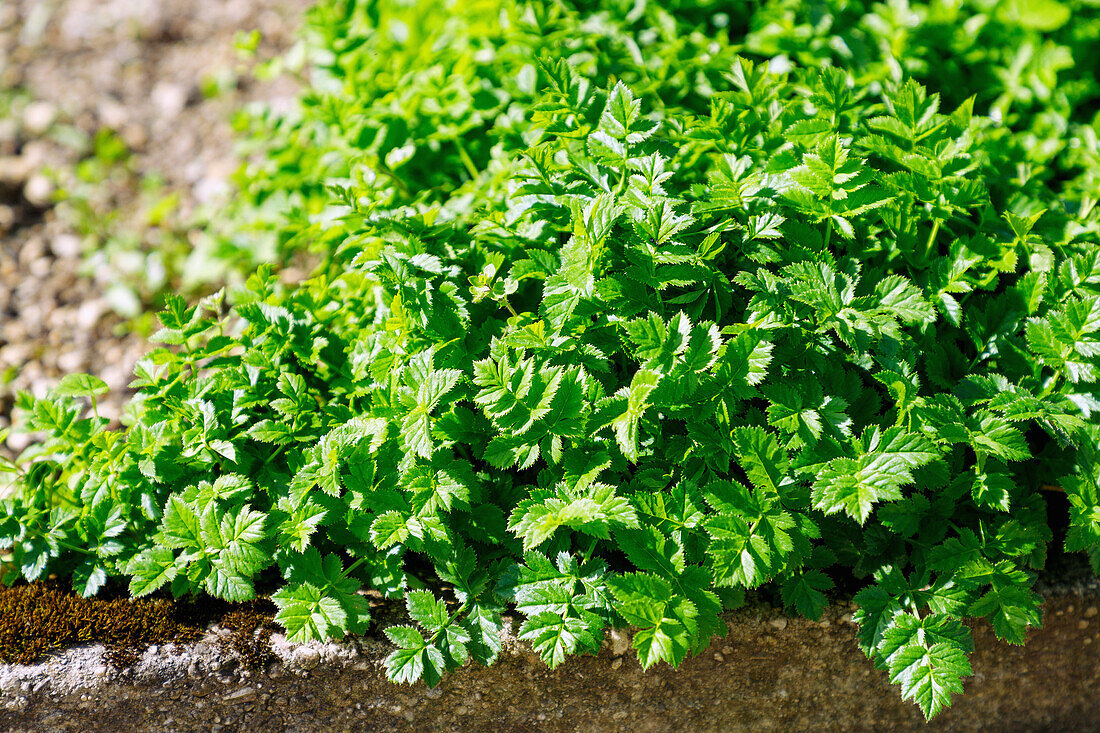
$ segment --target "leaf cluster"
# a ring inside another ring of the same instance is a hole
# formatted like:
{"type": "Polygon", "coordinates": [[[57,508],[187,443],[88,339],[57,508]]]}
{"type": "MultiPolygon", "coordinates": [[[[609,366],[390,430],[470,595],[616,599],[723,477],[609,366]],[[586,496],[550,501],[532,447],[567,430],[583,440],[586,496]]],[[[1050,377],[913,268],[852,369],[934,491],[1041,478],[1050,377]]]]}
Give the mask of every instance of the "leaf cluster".
{"type": "Polygon", "coordinates": [[[1041,37],[1070,53],[1065,96],[1032,105],[1005,77],[977,90],[924,65],[937,53],[966,68],[1004,68],[1006,49],[975,56],[938,15],[915,27],[886,23],[895,6],[848,4],[814,24],[802,4],[776,0],[737,18],[706,2],[669,10],[652,4],[472,3],[446,14],[433,4],[325,2],[312,15],[320,78],[298,123],[275,121],[285,156],[272,154],[271,201],[295,202],[278,225],[324,250],[327,260],[308,281],[288,287],[262,268],[237,292],[191,304],[170,296],[155,349],[138,365],[125,429],[113,430],[85,403],[102,385],[74,376],[47,398],[20,397],[28,428],[49,436],[14,464],[19,492],[0,507],[0,537],[23,578],[57,572],[91,595],[112,575],[127,578],[132,594],[201,592],[238,601],[270,586],[288,636],[304,641],[363,630],[370,620],[362,589],[405,600],[411,624],[389,628],[391,679],[432,683],[469,659],[490,664],[500,651],[503,612],[515,609],[520,633],[550,666],[597,648],[608,628],[630,625],[641,664],[678,663],[726,630],[721,615],[754,589],[772,589],[787,607],[816,619],[834,583],[858,581],[860,646],[931,718],[970,675],[968,618],[987,618],[1000,638],[1019,644],[1042,617],[1034,582],[1053,536],[1040,486],[1056,480],[1072,503],[1066,549],[1085,552],[1100,571],[1100,467],[1096,453],[1100,260],[1095,159],[1032,152],[1037,129],[1068,151],[1095,96],[1081,43],[1099,22],[1083,3],[1079,32],[1016,10],[981,17],[1020,48],[1041,37]],[[1050,109],[1066,124],[1045,128],[1050,109]]]}

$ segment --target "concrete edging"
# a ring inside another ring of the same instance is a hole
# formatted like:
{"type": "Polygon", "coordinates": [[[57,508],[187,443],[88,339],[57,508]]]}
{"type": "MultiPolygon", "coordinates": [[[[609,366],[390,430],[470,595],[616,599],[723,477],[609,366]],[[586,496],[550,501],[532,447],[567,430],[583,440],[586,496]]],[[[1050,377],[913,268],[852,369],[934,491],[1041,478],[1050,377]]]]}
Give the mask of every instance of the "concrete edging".
{"type": "Polygon", "coordinates": [[[856,648],[850,604],[833,604],[819,622],[789,618],[768,607],[747,608],[727,615],[731,633],[675,671],[665,665],[643,673],[629,648],[627,635],[614,631],[598,656],[578,657],[551,671],[524,644],[508,633],[500,660],[492,667],[468,666],[445,678],[439,687],[396,686],[385,680],[381,663],[393,647],[383,640],[363,636],[338,643],[291,645],[278,633],[271,637],[277,660],[256,673],[242,668],[232,655],[218,650],[216,627],[200,642],[149,647],[133,667],[118,671],[103,664],[100,645],[69,649],[33,666],[0,665],[0,729],[11,731],[352,731],[446,730],[465,731],[646,731],[877,730],[1100,730],[1100,593],[1052,596],[1046,600],[1044,629],[1031,631],[1027,645],[1017,648],[996,640],[987,622],[973,623],[976,651],[972,661],[976,672],[953,707],[930,724],[856,648]]]}

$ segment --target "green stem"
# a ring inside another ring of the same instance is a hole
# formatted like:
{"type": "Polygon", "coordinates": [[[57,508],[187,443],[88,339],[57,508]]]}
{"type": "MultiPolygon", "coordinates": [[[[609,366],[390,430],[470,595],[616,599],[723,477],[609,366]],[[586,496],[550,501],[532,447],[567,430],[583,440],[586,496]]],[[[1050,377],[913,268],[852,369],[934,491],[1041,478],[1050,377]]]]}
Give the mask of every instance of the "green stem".
{"type": "Polygon", "coordinates": [[[518,317],[518,314],[508,300],[507,296],[503,296],[501,302],[514,317],[518,317]]]}
{"type": "Polygon", "coordinates": [[[344,570],[341,574],[341,578],[346,578],[356,569],[360,566],[366,561],[365,557],[358,559],[346,568],[344,570]]]}
{"type": "Polygon", "coordinates": [[[925,254],[924,258],[927,263],[932,254],[932,251],[935,244],[935,240],[938,234],[940,224],[939,220],[935,220],[925,246],[925,254]]]}
{"type": "Polygon", "coordinates": [[[823,239],[823,249],[826,250],[828,249],[831,237],[832,228],[832,224],[831,219],[826,219],[826,224],[825,231],[823,239]]]}
{"type": "Polygon", "coordinates": [[[86,548],[76,546],[62,540],[55,540],[59,546],[71,551],[87,555],[95,555],[95,552],[86,548]]]}
{"type": "Polygon", "coordinates": [[[472,159],[469,155],[459,137],[454,137],[453,141],[457,149],[461,159],[467,171],[472,179],[477,179],[480,174],[472,159]]]}
{"type": "Polygon", "coordinates": [[[413,198],[413,193],[408,187],[406,183],[387,165],[382,161],[378,161],[378,170],[387,176],[398,189],[402,196],[408,199],[413,198]]]}
{"type": "Polygon", "coordinates": [[[591,557],[598,543],[598,538],[594,538],[585,553],[579,565],[582,567],[591,557]]]}

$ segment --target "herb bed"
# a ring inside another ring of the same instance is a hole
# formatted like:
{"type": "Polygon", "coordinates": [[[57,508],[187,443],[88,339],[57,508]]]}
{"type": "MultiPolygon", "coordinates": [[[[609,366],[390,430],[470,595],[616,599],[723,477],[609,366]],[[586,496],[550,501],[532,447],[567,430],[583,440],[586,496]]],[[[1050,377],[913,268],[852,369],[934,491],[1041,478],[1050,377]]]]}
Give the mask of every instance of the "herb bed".
{"type": "Polygon", "coordinates": [[[373,620],[361,588],[404,602],[410,623],[388,626],[390,680],[434,686],[472,659],[489,665],[500,657],[506,613],[523,617],[515,632],[553,669],[574,654],[597,653],[609,628],[629,625],[640,666],[678,665],[708,649],[726,614],[762,586],[807,619],[822,616],[831,587],[855,579],[859,646],[929,719],[943,712],[970,674],[975,632],[964,620],[985,617],[1000,640],[1021,644],[1043,619],[1035,583],[1053,542],[1100,565],[1100,401],[1100,207],[1095,6],[1082,0],[1041,21],[1018,7],[924,7],[911,36],[886,7],[837,4],[825,25],[798,4],[766,3],[735,19],[704,2],[676,6],[540,2],[522,6],[332,2],[313,11],[316,86],[294,114],[258,120],[277,133],[241,191],[264,229],[262,198],[278,204],[270,233],[288,248],[313,246],[324,258],[313,278],[289,287],[263,267],[240,290],[191,303],[169,294],[156,347],[137,367],[126,429],[110,430],[95,408],[105,385],[86,375],[67,376],[49,398],[20,397],[28,428],[50,435],[11,465],[19,490],[0,510],[0,538],[11,548],[9,581],[57,572],[87,596],[118,576],[138,598],[161,590],[244,601],[272,581],[278,622],[294,642],[362,633],[373,620]],[[1058,483],[1069,502],[1067,530],[1057,538],[1041,486],[1058,483]],[[989,87],[951,86],[928,64],[941,60],[958,81],[989,80],[989,87]],[[1061,49],[1055,80],[1035,44],[1061,49]],[[1005,74],[1039,64],[1015,82],[1005,74]]]}

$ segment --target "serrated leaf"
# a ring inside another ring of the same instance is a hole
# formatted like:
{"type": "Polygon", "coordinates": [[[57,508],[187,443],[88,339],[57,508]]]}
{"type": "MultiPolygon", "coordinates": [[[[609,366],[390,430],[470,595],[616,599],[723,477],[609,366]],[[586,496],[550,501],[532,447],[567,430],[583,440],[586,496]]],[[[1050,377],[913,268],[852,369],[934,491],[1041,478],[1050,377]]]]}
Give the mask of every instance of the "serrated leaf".
{"type": "Polygon", "coordinates": [[[890,681],[901,686],[903,699],[913,699],[921,709],[927,719],[934,717],[950,704],[951,695],[963,691],[962,679],[973,673],[965,652],[955,645],[939,642],[928,647],[918,644],[906,646],[896,652],[890,664],[890,681]]]}

